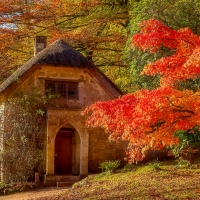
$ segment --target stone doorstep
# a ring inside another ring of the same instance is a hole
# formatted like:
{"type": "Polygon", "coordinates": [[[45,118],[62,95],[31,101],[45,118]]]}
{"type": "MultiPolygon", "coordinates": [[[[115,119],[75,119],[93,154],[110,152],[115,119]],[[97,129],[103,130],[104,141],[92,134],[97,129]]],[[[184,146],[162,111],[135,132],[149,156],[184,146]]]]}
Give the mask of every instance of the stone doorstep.
{"type": "Polygon", "coordinates": [[[67,175],[56,175],[56,182],[71,182],[69,181],[74,182],[76,182],[80,180],[80,177],[79,176],[67,175]]]}
{"type": "Polygon", "coordinates": [[[73,185],[76,181],[68,181],[66,182],[56,182],[56,186],[59,187],[65,187],[69,186],[69,187],[73,185]]]}
{"type": "Polygon", "coordinates": [[[80,180],[80,177],[79,176],[67,175],[56,175],[56,186],[59,187],[64,187],[71,186],[75,183],[80,180]]]}

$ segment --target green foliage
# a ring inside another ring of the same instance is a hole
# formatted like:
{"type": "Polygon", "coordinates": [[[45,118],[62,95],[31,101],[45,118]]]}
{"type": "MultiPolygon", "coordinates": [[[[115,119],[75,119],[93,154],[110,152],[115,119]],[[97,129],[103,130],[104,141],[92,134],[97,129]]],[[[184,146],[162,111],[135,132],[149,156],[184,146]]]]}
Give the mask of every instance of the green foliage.
{"type": "Polygon", "coordinates": [[[120,162],[119,160],[112,160],[110,161],[106,161],[102,163],[100,163],[100,167],[98,167],[102,169],[102,171],[109,172],[113,172],[118,166],[119,168],[120,162]]]}
{"type": "Polygon", "coordinates": [[[73,184],[72,188],[79,188],[84,186],[87,185],[87,181],[88,177],[86,177],[86,178],[73,184]]]}
{"type": "Polygon", "coordinates": [[[0,182],[0,195],[5,195],[14,193],[23,191],[30,190],[36,187],[35,183],[13,183],[7,184],[3,182],[0,182]]]}
{"type": "Polygon", "coordinates": [[[176,168],[186,168],[190,166],[191,164],[189,160],[186,160],[181,157],[177,160],[177,164],[176,168]]]}
{"type": "Polygon", "coordinates": [[[180,143],[172,148],[172,153],[176,156],[174,157],[178,157],[180,156],[187,159],[192,159],[192,150],[195,149],[199,149],[200,147],[200,130],[199,132],[198,127],[195,127],[191,130],[185,131],[178,131],[175,133],[175,137],[178,137],[180,143]]]}
{"type": "Polygon", "coordinates": [[[4,148],[0,156],[0,160],[3,161],[3,169],[4,181],[9,182],[26,182],[30,177],[34,178],[34,172],[37,171],[42,172],[42,168],[44,161],[45,149],[45,145],[44,140],[46,133],[46,108],[49,97],[44,97],[39,94],[29,95],[31,96],[24,95],[17,97],[10,98],[5,104],[5,108],[4,115],[0,117],[2,117],[4,121],[4,130],[2,130],[1,135],[4,135],[4,148]]]}
{"type": "Polygon", "coordinates": [[[156,160],[151,162],[148,164],[148,166],[157,171],[161,169],[160,166],[161,168],[162,163],[160,161],[156,160]]]}
{"type": "Polygon", "coordinates": [[[123,166],[122,172],[129,172],[135,170],[136,170],[136,165],[127,163],[124,167],[123,166]]]}

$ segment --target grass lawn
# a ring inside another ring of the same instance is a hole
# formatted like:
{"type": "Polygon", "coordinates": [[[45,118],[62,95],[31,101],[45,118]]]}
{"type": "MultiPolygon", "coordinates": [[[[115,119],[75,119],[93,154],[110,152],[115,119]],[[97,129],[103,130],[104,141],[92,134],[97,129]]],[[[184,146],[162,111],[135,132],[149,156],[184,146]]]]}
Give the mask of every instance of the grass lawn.
{"type": "Polygon", "coordinates": [[[178,165],[176,161],[172,161],[154,162],[144,165],[140,166],[132,166],[125,169],[118,170],[116,173],[111,174],[105,173],[90,175],[86,178],[75,184],[67,192],[63,194],[58,197],[54,197],[54,199],[69,199],[78,200],[103,199],[107,200],[118,199],[136,199],[143,200],[154,199],[152,200],[184,199],[186,200],[193,199],[197,200],[200,199],[200,160],[196,160],[194,164],[188,166],[186,162],[178,165]]]}

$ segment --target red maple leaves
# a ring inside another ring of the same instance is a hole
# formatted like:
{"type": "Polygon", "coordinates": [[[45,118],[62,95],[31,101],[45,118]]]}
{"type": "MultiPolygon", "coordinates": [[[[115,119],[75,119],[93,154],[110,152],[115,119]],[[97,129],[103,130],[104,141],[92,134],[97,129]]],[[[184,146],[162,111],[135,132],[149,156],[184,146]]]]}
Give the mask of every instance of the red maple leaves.
{"type": "Polygon", "coordinates": [[[103,102],[98,102],[86,108],[84,114],[92,113],[87,120],[87,125],[95,127],[99,126],[103,128],[110,134],[110,138],[114,140],[129,140],[128,152],[129,160],[134,161],[142,160],[149,149],[160,149],[166,146],[171,146],[179,142],[174,136],[175,131],[192,129],[195,125],[200,125],[200,91],[195,92],[187,90],[182,91],[176,90],[176,82],[200,76],[200,38],[187,28],[177,31],[173,30],[156,20],[152,19],[141,23],[142,28],[140,34],[136,34],[133,38],[133,44],[143,50],[149,50],[154,54],[160,47],[165,46],[175,51],[172,56],[162,58],[153,63],[146,65],[142,73],[152,75],[157,74],[161,74],[161,87],[150,91],[146,90],[140,90],[135,93],[125,95],[115,100],[103,102]]]}
{"type": "Polygon", "coordinates": [[[176,86],[176,81],[181,81],[192,78],[195,78],[200,75],[200,55],[199,57],[200,49],[200,40],[199,36],[195,35],[190,29],[186,28],[176,31],[164,25],[160,22],[156,20],[152,19],[139,24],[142,28],[140,34],[136,34],[133,38],[133,44],[143,50],[149,50],[154,54],[160,47],[164,46],[170,48],[176,52],[171,56],[162,58],[153,63],[146,66],[141,74],[147,74],[151,75],[160,74],[161,76],[161,86],[176,86]]]}

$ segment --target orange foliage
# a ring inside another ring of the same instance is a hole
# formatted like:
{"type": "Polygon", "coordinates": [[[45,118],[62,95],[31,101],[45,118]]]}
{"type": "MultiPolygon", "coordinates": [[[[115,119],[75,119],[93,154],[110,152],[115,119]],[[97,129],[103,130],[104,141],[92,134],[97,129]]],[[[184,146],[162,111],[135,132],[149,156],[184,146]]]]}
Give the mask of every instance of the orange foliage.
{"type": "Polygon", "coordinates": [[[163,45],[175,51],[174,55],[159,60],[146,66],[142,73],[153,74],[159,73],[162,75],[161,80],[161,87],[150,91],[146,90],[141,90],[134,93],[125,95],[115,100],[104,102],[98,102],[86,108],[83,114],[91,114],[87,119],[87,125],[94,127],[98,126],[103,128],[110,134],[110,138],[116,141],[123,140],[128,140],[129,144],[127,152],[129,160],[133,162],[143,159],[148,149],[154,150],[161,149],[166,146],[171,146],[179,142],[174,136],[175,131],[180,130],[186,131],[192,129],[195,125],[200,126],[200,91],[195,92],[187,90],[182,91],[176,90],[174,82],[196,77],[200,75],[200,40],[198,36],[194,34],[188,29],[183,29],[175,31],[165,26],[158,21],[152,19],[141,24],[142,27],[141,32],[133,37],[133,44],[144,50],[150,50],[153,54],[163,45]]]}
{"type": "MultiPolygon", "coordinates": [[[[119,63],[116,54],[121,51],[125,44],[127,37],[126,33],[121,30],[125,29],[123,26],[128,18],[128,15],[123,14],[122,16],[121,12],[114,12],[112,3],[108,5],[101,0],[94,0],[89,2],[77,0],[41,0],[6,0],[1,2],[0,13],[0,50],[1,54],[0,59],[0,79],[5,78],[11,74],[11,70],[16,69],[22,65],[26,61],[33,56],[33,42],[36,35],[43,35],[47,36],[47,45],[57,39],[63,39],[75,48],[76,48],[89,57],[100,66],[109,64],[114,65],[119,63]],[[111,58],[107,59],[108,52],[111,58]]],[[[124,6],[119,4],[119,9],[125,9],[124,6]]]]}

